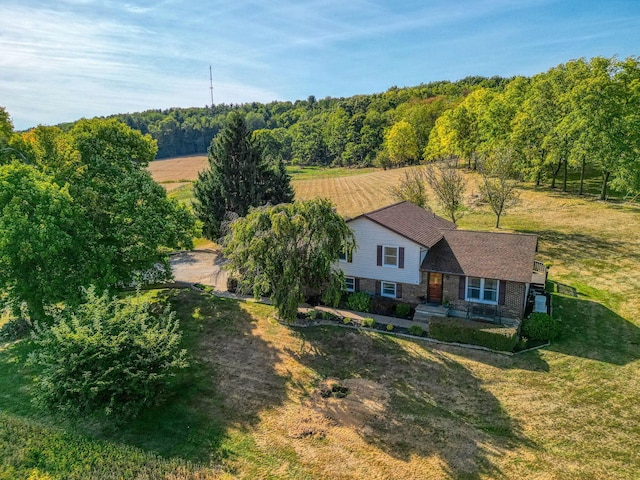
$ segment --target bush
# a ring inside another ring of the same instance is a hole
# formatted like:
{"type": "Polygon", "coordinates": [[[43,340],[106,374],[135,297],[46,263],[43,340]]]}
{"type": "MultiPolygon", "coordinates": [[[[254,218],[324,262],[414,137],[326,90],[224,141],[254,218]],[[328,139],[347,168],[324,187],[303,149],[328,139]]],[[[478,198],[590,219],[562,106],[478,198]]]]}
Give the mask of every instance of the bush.
{"type": "Polygon", "coordinates": [[[347,299],[347,307],[351,310],[362,312],[370,312],[371,298],[366,292],[356,292],[349,295],[347,299]]]}
{"type": "Polygon", "coordinates": [[[41,368],[34,393],[35,404],[67,412],[93,412],[120,417],[134,417],[144,408],[161,401],[168,379],[187,366],[186,351],[179,348],[181,336],[175,314],[167,309],[159,315],[153,315],[151,305],[137,296],[120,301],[110,300],[106,293],[98,297],[93,287],[85,291],[86,302],[75,309],[56,316],[54,326],[50,328],[36,327],[33,337],[38,347],[29,357],[29,363],[41,368]]]}
{"type": "Polygon", "coordinates": [[[317,318],[318,312],[317,310],[313,309],[312,309],[308,311],[307,314],[309,318],[309,319],[314,320],[317,318]]]}
{"type": "Polygon", "coordinates": [[[404,303],[400,303],[395,306],[395,312],[397,316],[405,318],[409,317],[411,310],[411,306],[408,304],[404,303]]]}
{"type": "Polygon", "coordinates": [[[366,327],[370,328],[374,327],[375,323],[374,319],[369,317],[365,318],[363,318],[361,323],[362,327],[366,327]]]}
{"type": "Polygon", "coordinates": [[[233,276],[228,276],[227,279],[227,291],[230,293],[236,293],[238,289],[239,279],[233,276]]]}
{"type": "Polygon", "coordinates": [[[389,331],[393,331],[394,327],[394,325],[390,323],[386,325],[386,330],[389,331]]]}
{"type": "Polygon", "coordinates": [[[442,321],[432,321],[429,326],[429,336],[435,339],[448,342],[453,342],[471,344],[485,347],[493,350],[506,351],[512,352],[518,343],[518,337],[516,328],[510,328],[485,326],[477,323],[464,320],[444,320],[442,321]]]}
{"type": "Polygon", "coordinates": [[[423,328],[419,325],[413,325],[408,328],[408,333],[411,335],[418,336],[422,336],[424,332],[423,328]]]}
{"type": "Polygon", "coordinates": [[[18,318],[11,319],[0,328],[0,340],[9,341],[13,341],[27,336],[31,330],[33,325],[23,317],[16,317],[18,318]]]}
{"type": "Polygon", "coordinates": [[[522,335],[532,340],[544,341],[548,341],[556,339],[560,332],[560,327],[556,319],[544,313],[532,313],[528,318],[523,321],[522,326],[522,335]]]}
{"type": "Polygon", "coordinates": [[[352,318],[346,317],[343,318],[343,323],[346,325],[351,324],[352,320],[350,319],[352,318]]]}

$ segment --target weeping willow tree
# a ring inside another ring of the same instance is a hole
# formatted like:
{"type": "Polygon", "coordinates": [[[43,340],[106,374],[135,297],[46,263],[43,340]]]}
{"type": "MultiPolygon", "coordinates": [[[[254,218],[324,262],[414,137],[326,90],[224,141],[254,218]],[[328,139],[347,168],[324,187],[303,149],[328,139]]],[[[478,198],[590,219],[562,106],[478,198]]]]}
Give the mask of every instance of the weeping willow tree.
{"type": "Polygon", "coordinates": [[[326,302],[337,304],[343,288],[343,275],[337,266],[340,254],[344,250],[352,250],[355,246],[354,236],[342,217],[335,212],[332,203],[324,198],[253,209],[246,217],[235,220],[230,226],[230,232],[225,239],[224,255],[229,259],[231,268],[241,274],[240,287],[246,290],[252,289],[255,296],[269,294],[280,318],[287,321],[295,319],[298,306],[304,299],[306,288],[321,289],[326,302]]]}

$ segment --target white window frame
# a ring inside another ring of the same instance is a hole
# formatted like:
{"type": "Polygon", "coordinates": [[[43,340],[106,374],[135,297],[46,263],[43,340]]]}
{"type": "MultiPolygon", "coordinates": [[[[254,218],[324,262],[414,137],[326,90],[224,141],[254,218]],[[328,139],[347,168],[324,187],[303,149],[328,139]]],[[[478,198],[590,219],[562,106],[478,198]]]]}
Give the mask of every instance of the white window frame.
{"type": "Polygon", "coordinates": [[[399,268],[399,259],[400,249],[398,246],[384,245],[383,244],[382,251],[382,265],[383,267],[392,268],[399,268]],[[388,249],[394,249],[396,253],[395,254],[395,260],[396,258],[395,264],[387,263],[386,262],[386,254],[385,250],[388,249]]]}
{"type": "Polygon", "coordinates": [[[383,297],[393,298],[397,298],[397,284],[394,282],[381,281],[380,288],[380,295],[383,297]],[[388,286],[393,286],[393,294],[387,293],[385,293],[385,284],[388,288],[388,286]]]}
{"type": "Polygon", "coordinates": [[[479,277],[466,277],[465,294],[465,300],[470,302],[487,304],[492,305],[498,305],[499,299],[500,281],[496,279],[487,279],[479,277]],[[495,289],[485,288],[486,280],[495,282],[496,287],[495,290],[495,300],[488,300],[484,299],[485,292],[493,291],[495,289]],[[472,287],[476,289],[480,288],[479,289],[479,298],[474,298],[469,295],[470,283],[472,279],[480,280],[480,283],[479,287],[472,287]]]}
{"type": "Polygon", "coordinates": [[[355,286],[356,282],[355,281],[355,277],[347,276],[345,276],[345,284],[344,284],[346,293],[347,292],[355,292],[355,286]],[[349,287],[347,281],[351,281],[352,287],[349,287]]]}
{"type": "Polygon", "coordinates": [[[352,263],[353,259],[353,253],[348,251],[347,249],[342,249],[340,252],[339,257],[339,261],[345,263],[352,263]]]}

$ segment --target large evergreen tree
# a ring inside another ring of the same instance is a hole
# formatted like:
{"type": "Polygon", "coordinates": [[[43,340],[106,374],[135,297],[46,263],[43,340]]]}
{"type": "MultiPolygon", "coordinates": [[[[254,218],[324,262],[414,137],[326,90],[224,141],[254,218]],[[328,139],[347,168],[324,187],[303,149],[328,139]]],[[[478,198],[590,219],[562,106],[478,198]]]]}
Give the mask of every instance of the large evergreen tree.
{"type": "Polygon", "coordinates": [[[215,137],[209,150],[209,169],[201,172],[194,186],[195,212],[204,225],[203,232],[207,238],[214,239],[220,237],[222,221],[231,213],[241,217],[245,216],[250,208],[267,204],[289,203],[293,200],[294,194],[290,184],[290,178],[281,162],[271,165],[263,159],[261,150],[255,144],[243,116],[235,113],[230,115],[226,127],[215,137]]]}

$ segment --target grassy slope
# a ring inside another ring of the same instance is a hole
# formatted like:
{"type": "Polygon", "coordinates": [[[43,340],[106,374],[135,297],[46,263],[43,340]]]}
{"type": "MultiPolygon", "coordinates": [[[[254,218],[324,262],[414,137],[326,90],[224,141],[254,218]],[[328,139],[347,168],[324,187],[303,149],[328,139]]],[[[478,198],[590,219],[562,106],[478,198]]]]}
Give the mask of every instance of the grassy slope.
{"type": "MultiPolygon", "coordinates": [[[[129,478],[155,478],[174,471],[172,478],[213,477],[268,478],[635,478],[640,468],[640,343],[639,264],[638,206],[604,203],[530,189],[522,191],[522,205],[502,219],[505,230],[539,232],[541,259],[552,262],[551,279],[575,285],[579,297],[554,296],[555,313],[563,325],[563,338],[549,348],[511,358],[402,340],[376,334],[357,334],[330,327],[295,331],[269,321],[270,307],[209,298],[188,292],[155,292],[178,310],[185,332],[185,343],[195,358],[188,375],[177,379],[172,402],[125,427],[115,428],[88,421],[66,423],[38,414],[27,401],[30,373],[21,365],[31,346],[25,342],[0,347],[0,478],[24,478],[35,472],[34,478],[92,478],[107,478],[106,471],[129,478]],[[328,406],[318,402],[313,390],[325,377],[366,379],[372,382],[358,403],[364,412],[338,402],[328,406]],[[221,470],[206,469],[210,462],[221,470]]],[[[474,209],[461,221],[461,228],[492,229],[493,215],[474,209]]],[[[388,178],[362,174],[360,191],[379,191],[388,178]]],[[[389,200],[381,197],[368,204],[341,196],[340,209],[368,208],[389,200]]],[[[326,183],[325,194],[336,194],[335,184],[326,183]]]]}

